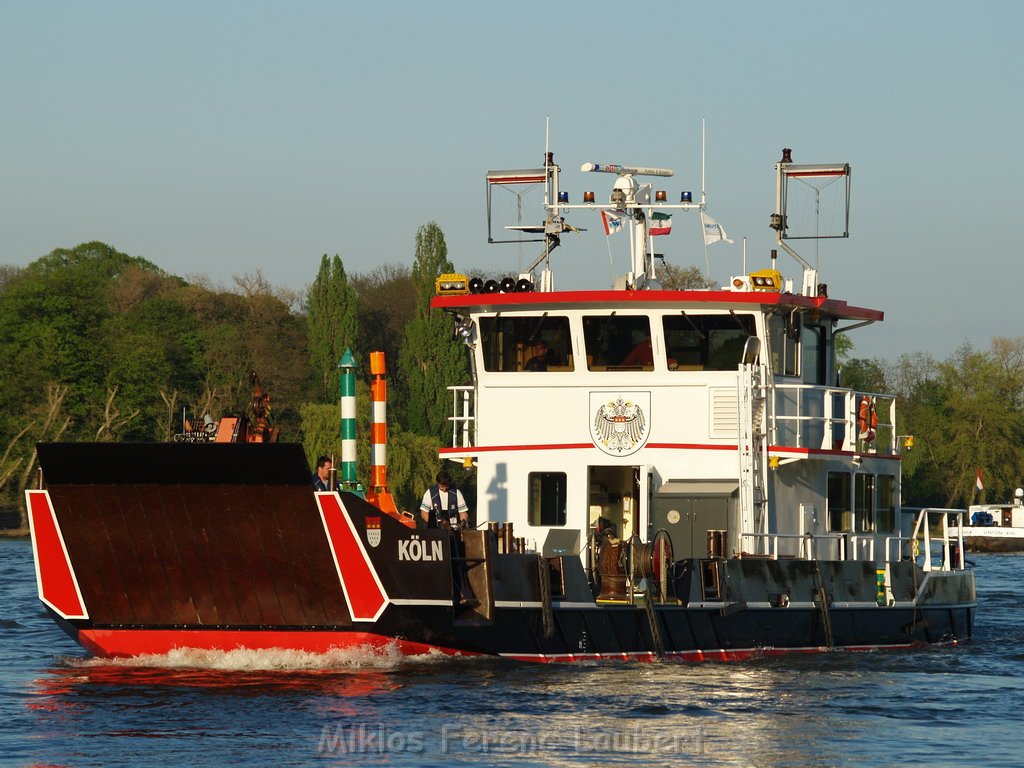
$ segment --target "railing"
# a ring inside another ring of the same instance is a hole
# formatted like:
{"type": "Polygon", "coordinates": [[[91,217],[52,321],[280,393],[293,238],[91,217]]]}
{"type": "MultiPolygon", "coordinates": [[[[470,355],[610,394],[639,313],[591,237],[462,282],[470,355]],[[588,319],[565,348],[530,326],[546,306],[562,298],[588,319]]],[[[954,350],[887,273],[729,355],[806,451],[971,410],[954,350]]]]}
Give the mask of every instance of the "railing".
{"type": "Polygon", "coordinates": [[[906,560],[919,561],[924,571],[941,570],[964,570],[964,545],[960,524],[965,514],[965,510],[926,508],[918,511],[913,531],[909,537],[898,534],[881,537],[872,533],[859,534],[838,532],[821,534],[740,533],[741,551],[745,542],[752,541],[754,552],[744,554],[773,559],[792,557],[805,560],[822,559],[817,545],[825,543],[828,555],[840,560],[859,560],[876,561],[876,547],[880,541],[884,548],[879,563],[906,560]],[[933,538],[931,534],[931,526],[937,526],[942,534],[933,538]],[[950,517],[955,517],[955,525],[950,525],[950,517]],[[786,543],[795,543],[796,547],[787,547],[786,543]],[[914,547],[919,540],[924,546],[914,547]]]}
{"type": "Polygon", "coordinates": [[[913,532],[901,551],[903,557],[916,560],[923,555],[922,569],[926,571],[939,570],[945,571],[956,570],[963,570],[965,566],[962,527],[965,509],[923,508],[918,511],[913,532]],[[933,540],[930,533],[934,517],[938,521],[941,538],[933,540]],[[938,544],[941,561],[937,568],[934,564],[933,544],[938,544]],[[951,538],[949,520],[952,515],[956,518],[955,536],[951,538]],[[919,553],[914,549],[920,535],[924,544],[919,553]],[[951,557],[951,545],[956,547],[957,557],[951,557]]]}
{"type": "Polygon", "coordinates": [[[897,453],[895,397],[887,394],[854,391],[849,389],[801,384],[775,384],[769,417],[769,428],[772,444],[809,448],[814,448],[889,454],[897,453]],[[872,399],[878,423],[871,427],[874,434],[870,440],[861,439],[858,422],[860,405],[864,397],[872,399]]]}
{"type": "Polygon", "coordinates": [[[740,533],[741,550],[745,539],[750,539],[754,541],[755,550],[763,539],[765,551],[757,554],[774,559],[780,559],[779,545],[780,541],[792,541],[797,543],[796,555],[783,555],[783,557],[795,557],[808,560],[817,559],[814,546],[819,542],[826,542],[831,550],[831,544],[836,543],[835,551],[839,560],[846,560],[846,536],[841,533],[814,534],[810,533],[800,534],[760,533],[740,533]]]}
{"type": "Polygon", "coordinates": [[[469,448],[475,446],[475,404],[473,396],[474,388],[471,384],[461,386],[450,386],[446,388],[453,393],[453,415],[447,418],[452,422],[452,446],[469,448]]]}

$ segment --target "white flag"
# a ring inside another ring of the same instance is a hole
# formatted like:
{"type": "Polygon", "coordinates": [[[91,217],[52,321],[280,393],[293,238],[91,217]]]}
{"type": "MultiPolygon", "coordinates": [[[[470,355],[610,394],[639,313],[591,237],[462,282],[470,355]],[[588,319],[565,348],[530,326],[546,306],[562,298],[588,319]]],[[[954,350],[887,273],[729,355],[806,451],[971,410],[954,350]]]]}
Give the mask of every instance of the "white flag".
{"type": "Polygon", "coordinates": [[[702,211],[700,215],[702,224],[705,245],[711,244],[720,241],[731,243],[735,242],[731,239],[729,239],[723,227],[712,218],[702,211]]]}
{"type": "Polygon", "coordinates": [[[612,235],[622,230],[624,225],[623,219],[625,215],[606,210],[600,212],[606,236],[612,235]]]}

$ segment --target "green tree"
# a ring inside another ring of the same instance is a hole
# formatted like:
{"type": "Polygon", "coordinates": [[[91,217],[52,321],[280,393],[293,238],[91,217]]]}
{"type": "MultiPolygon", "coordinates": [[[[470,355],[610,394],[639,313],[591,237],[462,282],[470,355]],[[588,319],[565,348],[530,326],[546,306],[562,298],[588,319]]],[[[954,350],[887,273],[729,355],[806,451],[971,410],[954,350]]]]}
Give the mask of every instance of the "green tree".
{"type": "Polygon", "coordinates": [[[68,249],[58,249],[32,263],[9,281],[0,295],[0,357],[4,362],[4,374],[0,379],[0,433],[17,433],[14,425],[28,409],[29,404],[44,401],[47,383],[66,384],[69,388],[62,406],[72,420],[68,437],[80,439],[91,435],[108,396],[105,353],[112,341],[104,332],[104,323],[114,314],[113,289],[119,278],[131,270],[142,271],[161,277],[165,274],[147,260],[122,254],[104,243],[90,242],[68,249]]]}
{"type": "Polygon", "coordinates": [[[449,261],[443,233],[436,223],[430,222],[418,230],[416,237],[416,255],[411,276],[416,290],[415,314],[406,327],[405,342],[400,354],[400,366],[409,391],[407,425],[410,431],[447,443],[450,433],[449,415],[453,404],[447,387],[465,382],[468,376],[468,362],[464,346],[453,338],[452,319],[444,312],[430,307],[438,275],[454,271],[449,261]]]}
{"type": "Polygon", "coordinates": [[[666,262],[659,269],[659,278],[662,288],[666,290],[705,289],[713,289],[718,287],[717,283],[704,275],[697,266],[682,267],[666,262]]]}
{"type": "Polygon", "coordinates": [[[1021,466],[1021,438],[1024,433],[1024,420],[1020,405],[1022,386],[1019,373],[995,354],[982,352],[965,343],[939,366],[945,401],[942,435],[943,439],[939,460],[948,470],[945,488],[948,506],[967,504],[972,500],[977,468],[985,468],[990,479],[1001,478],[1004,489],[1013,481],[1008,476],[1021,466]]]}
{"type": "Polygon", "coordinates": [[[868,392],[879,393],[887,391],[887,387],[884,361],[880,359],[851,358],[842,363],[841,374],[841,380],[842,386],[861,392],[868,392]]]}
{"type": "MultiPolygon", "coordinates": [[[[368,361],[368,354],[373,351],[384,351],[388,370],[389,412],[392,423],[407,425],[408,388],[400,362],[400,353],[405,336],[405,328],[414,315],[416,306],[416,293],[409,266],[386,264],[377,267],[369,273],[353,275],[352,283],[359,298],[359,328],[357,345],[363,359],[368,361]]],[[[369,379],[369,370],[367,365],[361,371],[364,379],[369,379]]]]}
{"type": "Polygon", "coordinates": [[[356,292],[350,284],[339,254],[330,259],[326,254],[322,258],[318,275],[308,289],[307,298],[307,311],[309,362],[314,382],[314,390],[321,402],[329,402],[338,397],[337,384],[338,376],[337,365],[346,348],[355,347],[358,327],[358,301],[356,292]]]}

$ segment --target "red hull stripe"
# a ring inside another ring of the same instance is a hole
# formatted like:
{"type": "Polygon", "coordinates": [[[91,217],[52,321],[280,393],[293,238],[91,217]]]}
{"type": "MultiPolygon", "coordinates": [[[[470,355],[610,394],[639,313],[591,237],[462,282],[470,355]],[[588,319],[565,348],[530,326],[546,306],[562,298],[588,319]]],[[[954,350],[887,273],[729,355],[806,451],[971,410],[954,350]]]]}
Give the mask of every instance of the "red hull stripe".
{"type": "MultiPolygon", "coordinates": [[[[405,640],[370,632],[350,631],[194,630],[98,629],[81,629],[78,635],[78,642],[94,655],[108,657],[128,657],[151,654],[162,655],[177,649],[193,649],[229,652],[241,649],[258,650],[280,649],[320,654],[338,650],[366,648],[383,651],[395,648],[403,657],[437,653],[452,656],[476,656],[489,655],[442,646],[405,640]]],[[[704,651],[671,652],[660,657],[651,652],[554,654],[502,654],[505,658],[534,663],[568,663],[599,660],[651,662],[660,660],[694,662],[715,661],[743,661],[760,657],[799,653],[814,653],[827,651],[825,647],[786,648],[713,649],[704,651]]],[[[864,651],[914,648],[921,643],[912,642],[906,644],[849,646],[835,649],[845,651],[864,651]]]]}
{"type": "Polygon", "coordinates": [[[403,655],[412,656],[433,653],[468,656],[480,655],[445,647],[393,638],[371,632],[236,630],[171,630],[121,629],[81,629],[78,634],[78,642],[94,655],[109,657],[128,657],[146,654],[161,655],[176,649],[186,648],[229,652],[241,649],[260,650],[279,649],[321,654],[336,650],[367,648],[379,650],[395,648],[403,655]]]}
{"type": "Polygon", "coordinates": [[[39,598],[64,619],[84,619],[88,616],[55,514],[47,491],[26,491],[39,598]]]}
{"type": "Polygon", "coordinates": [[[388,602],[388,597],[366,553],[352,520],[337,494],[320,492],[315,495],[344,594],[354,621],[376,621],[383,612],[388,602]]]}
{"type": "MultiPolygon", "coordinates": [[[[803,647],[799,648],[759,648],[726,650],[722,649],[701,650],[680,652],[669,652],[660,657],[652,652],[558,654],[503,654],[506,658],[535,663],[565,663],[600,660],[618,660],[648,662],[663,660],[670,661],[702,662],[707,661],[743,661],[766,656],[778,656],[797,653],[815,653],[828,651],[827,647],[803,647]]],[[[915,647],[916,643],[894,645],[870,645],[836,648],[837,651],[866,651],[899,649],[915,647]]]]}

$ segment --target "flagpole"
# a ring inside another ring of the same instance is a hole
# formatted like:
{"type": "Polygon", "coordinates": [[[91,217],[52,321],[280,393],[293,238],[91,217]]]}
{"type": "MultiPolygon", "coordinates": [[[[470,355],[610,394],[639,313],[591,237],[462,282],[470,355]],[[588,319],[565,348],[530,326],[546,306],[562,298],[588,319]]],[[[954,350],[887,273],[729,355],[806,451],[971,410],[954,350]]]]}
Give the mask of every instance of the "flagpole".
{"type": "Polygon", "coordinates": [[[708,254],[708,245],[706,237],[704,237],[704,225],[703,216],[699,216],[698,220],[700,223],[701,237],[703,244],[706,266],[706,275],[708,280],[710,280],[710,270],[708,254]]]}

